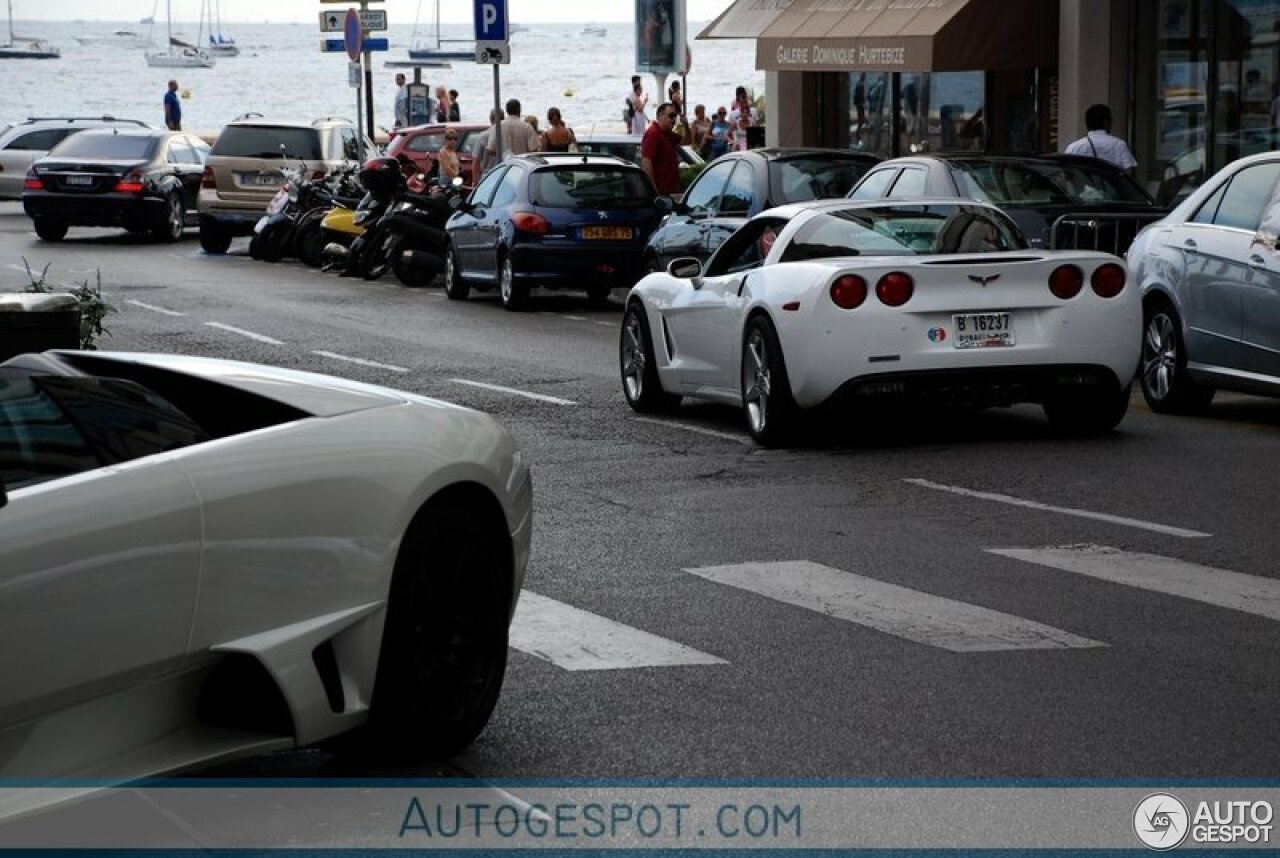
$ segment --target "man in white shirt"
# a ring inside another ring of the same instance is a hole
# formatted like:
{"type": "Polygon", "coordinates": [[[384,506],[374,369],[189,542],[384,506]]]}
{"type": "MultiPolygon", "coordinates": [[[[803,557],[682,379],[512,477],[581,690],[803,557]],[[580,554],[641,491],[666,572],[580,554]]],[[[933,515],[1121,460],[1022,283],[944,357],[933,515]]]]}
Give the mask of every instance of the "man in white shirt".
{"type": "Polygon", "coordinates": [[[489,148],[489,143],[493,135],[493,127],[499,124],[503,118],[503,112],[497,108],[492,108],[489,115],[490,127],[478,135],[473,145],[473,172],[472,185],[478,184],[482,176],[497,162],[496,153],[489,148]]]}
{"type": "Polygon", "coordinates": [[[1068,145],[1065,150],[1065,154],[1088,156],[1109,162],[1132,176],[1136,169],[1136,162],[1125,141],[1110,134],[1112,117],[1110,109],[1104,104],[1094,104],[1088,108],[1085,114],[1086,135],[1068,145]]]}
{"type": "MultiPolygon", "coordinates": [[[[515,155],[538,151],[540,144],[539,137],[530,124],[521,118],[521,105],[518,99],[508,99],[505,106],[507,115],[498,126],[501,137],[501,158],[506,160],[515,155]]],[[[498,139],[491,139],[487,145],[490,152],[497,153],[498,139]]]]}

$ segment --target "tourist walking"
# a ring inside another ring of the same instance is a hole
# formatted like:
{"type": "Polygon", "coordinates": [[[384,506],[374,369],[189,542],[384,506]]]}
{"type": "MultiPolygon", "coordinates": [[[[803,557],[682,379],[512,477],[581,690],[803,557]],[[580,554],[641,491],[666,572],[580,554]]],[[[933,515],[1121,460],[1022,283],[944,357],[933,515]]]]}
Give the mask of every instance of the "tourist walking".
{"type": "Polygon", "coordinates": [[[165,125],[169,130],[178,131],[182,130],[181,125],[182,111],[177,93],[179,86],[177,80],[169,80],[163,99],[165,125]]]}
{"type": "Polygon", "coordinates": [[[550,107],[546,115],[548,126],[542,133],[540,137],[540,147],[542,151],[553,152],[564,152],[577,151],[577,142],[573,130],[564,123],[560,110],[556,107],[550,107]]]}
{"type": "Polygon", "coordinates": [[[450,128],[445,131],[443,145],[437,154],[438,178],[445,183],[451,183],[453,179],[460,176],[462,172],[461,162],[457,151],[459,144],[459,135],[456,129],[450,128]]]}
{"type": "Polygon", "coordinates": [[[512,98],[508,100],[505,105],[507,115],[498,126],[500,137],[488,140],[488,148],[496,154],[500,141],[502,161],[516,155],[537,151],[540,144],[538,134],[530,124],[522,119],[520,100],[512,98]]]}
{"type": "Polygon", "coordinates": [[[1088,156],[1109,162],[1132,176],[1135,172],[1137,163],[1124,140],[1111,134],[1112,113],[1106,104],[1094,104],[1087,109],[1085,115],[1086,135],[1068,145],[1065,150],[1065,154],[1088,156]]]}
{"type": "Polygon", "coordinates": [[[705,105],[698,103],[695,107],[695,115],[691,124],[692,144],[701,156],[705,159],[709,152],[712,124],[711,120],[707,117],[705,105]]]}
{"type": "Polygon", "coordinates": [[[728,151],[730,128],[728,120],[726,107],[720,106],[711,122],[710,138],[708,145],[708,158],[714,158],[719,157],[728,151]]]}
{"type": "Polygon", "coordinates": [[[396,92],[394,100],[394,111],[393,128],[398,129],[409,125],[409,100],[405,74],[398,72],[395,76],[396,92]]]}
{"type": "Polygon", "coordinates": [[[628,132],[637,135],[643,135],[649,126],[649,122],[646,110],[648,98],[644,92],[640,75],[633,75],[631,79],[631,87],[627,95],[625,104],[624,115],[628,125],[628,132]]]}
{"type": "Polygon", "coordinates": [[[642,167],[652,180],[658,193],[662,195],[680,194],[683,189],[679,171],[678,147],[687,140],[673,130],[680,117],[674,105],[665,101],[658,107],[654,120],[644,134],[641,143],[642,167]]]}
{"type": "Polygon", "coordinates": [[[477,185],[482,177],[497,161],[496,152],[488,146],[493,138],[493,129],[502,121],[503,113],[499,108],[494,108],[490,111],[489,118],[490,126],[478,135],[473,145],[472,153],[473,157],[473,166],[472,185],[477,185]]]}
{"type": "Polygon", "coordinates": [[[435,89],[435,98],[436,102],[435,111],[435,122],[442,123],[450,121],[450,115],[452,102],[449,95],[444,86],[437,86],[435,89]]]}
{"type": "Polygon", "coordinates": [[[731,126],[738,127],[741,118],[746,117],[748,121],[748,126],[754,125],[756,118],[751,101],[744,86],[740,85],[736,87],[734,100],[730,106],[728,116],[731,126]]]}
{"type": "Polygon", "coordinates": [[[450,101],[450,105],[448,113],[448,121],[453,122],[461,122],[460,107],[458,101],[458,91],[455,89],[449,89],[448,93],[450,101]]]}

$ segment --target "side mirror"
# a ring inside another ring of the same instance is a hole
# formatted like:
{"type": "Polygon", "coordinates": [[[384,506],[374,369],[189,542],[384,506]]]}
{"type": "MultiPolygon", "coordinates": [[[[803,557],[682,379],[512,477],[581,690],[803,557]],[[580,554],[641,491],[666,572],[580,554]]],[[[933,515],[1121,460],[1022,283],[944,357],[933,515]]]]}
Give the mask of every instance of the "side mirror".
{"type": "MultiPolygon", "coordinates": [[[[694,257],[680,257],[672,261],[667,267],[667,272],[671,277],[679,279],[694,279],[699,280],[702,272],[702,263],[694,257]]],[[[694,285],[700,287],[700,282],[694,285]]]]}
{"type": "Polygon", "coordinates": [[[462,196],[454,196],[449,201],[450,208],[456,211],[466,211],[466,203],[462,196]]]}
{"type": "Polygon", "coordinates": [[[675,207],[673,200],[668,196],[658,196],[654,202],[654,207],[659,213],[664,215],[672,212],[675,207]]]}

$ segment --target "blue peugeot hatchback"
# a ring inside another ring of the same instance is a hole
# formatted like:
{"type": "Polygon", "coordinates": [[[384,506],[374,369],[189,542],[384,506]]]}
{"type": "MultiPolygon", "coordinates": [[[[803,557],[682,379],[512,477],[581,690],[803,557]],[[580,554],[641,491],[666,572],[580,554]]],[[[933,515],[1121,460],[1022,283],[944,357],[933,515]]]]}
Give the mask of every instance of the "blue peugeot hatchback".
{"type": "Polygon", "coordinates": [[[499,289],[504,308],[517,311],[525,307],[533,287],[584,289],[592,306],[603,305],[613,288],[630,288],[644,273],[641,260],[647,239],[662,215],[655,206],[656,190],[646,173],[633,163],[613,156],[571,153],[535,153],[513,157],[490,170],[447,223],[449,248],[446,266],[446,285],[449,298],[465,299],[472,289],[499,289]]]}

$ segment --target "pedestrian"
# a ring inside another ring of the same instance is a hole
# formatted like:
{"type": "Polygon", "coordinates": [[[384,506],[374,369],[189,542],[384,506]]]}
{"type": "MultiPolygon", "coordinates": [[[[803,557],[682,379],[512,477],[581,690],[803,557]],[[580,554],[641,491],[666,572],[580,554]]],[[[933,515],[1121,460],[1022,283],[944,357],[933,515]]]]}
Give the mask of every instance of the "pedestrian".
{"type": "Polygon", "coordinates": [[[530,114],[522,117],[525,122],[532,128],[535,133],[540,135],[539,121],[536,115],[530,114]]]}
{"type": "Polygon", "coordinates": [[[1065,154],[1089,156],[1109,162],[1132,176],[1136,170],[1136,162],[1126,142],[1110,133],[1112,115],[1109,107],[1104,104],[1094,104],[1087,109],[1085,115],[1086,135],[1068,145],[1065,150],[1065,154]]]}
{"type": "Polygon", "coordinates": [[[730,128],[728,120],[726,107],[720,106],[711,122],[710,138],[708,146],[708,154],[710,158],[715,158],[724,154],[728,151],[730,128]]]}
{"type": "Polygon", "coordinates": [[[652,180],[659,195],[679,194],[683,190],[679,169],[678,147],[688,141],[673,130],[680,117],[675,106],[669,102],[663,102],[657,109],[655,118],[643,136],[640,147],[642,167],[652,180]]]}
{"type": "Polygon", "coordinates": [[[748,126],[755,124],[755,117],[751,101],[744,86],[736,86],[734,102],[730,105],[728,117],[731,126],[735,128],[739,125],[739,120],[744,116],[748,119],[748,126]]]}
{"type": "Polygon", "coordinates": [[[449,127],[445,132],[443,145],[437,154],[438,178],[445,183],[451,183],[453,179],[461,175],[462,171],[461,162],[457,151],[459,144],[459,135],[457,130],[449,127]]]}
{"type": "Polygon", "coordinates": [[[444,123],[450,121],[451,102],[450,97],[444,86],[440,85],[435,88],[435,119],[437,123],[444,123]]]}
{"type": "Polygon", "coordinates": [[[705,105],[698,103],[695,107],[695,116],[691,124],[692,142],[699,155],[705,159],[709,152],[712,122],[707,116],[705,105]]]}
{"type": "Polygon", "coordinates": [[[394,102],[394,113],[393,128],[398,129],[409,125],[409,97],[405,75],[398,72],[395,76],[396,92],[394,102]]]}
{"type": "Polygon", "coordinates": [[[559,107],[550,107],[546,115],[548,126],[542,133],[540,137],[540,147],[542,151],[553,152],[564,152],[577,151],[577,142],[573,130],[564,123],[559,107]]]}
{"type": "Polygon", "coordinates": [[[500,141],[502,158],[506,160],[516,155],[537,151],[539,144],[538,134],[531,125],[521,118],[521,105],[518,99],[511,98],[505,103],[507,117],[502,120],[498,126],[500,137],[489,139],[487,147],[496,154],[500,141]]]}
{"type": "Polygon", "coordinates": [[[460,107],[458,101],[458,92],[455,88],[448,90],[450,102],[448,121],[453,122],[461,122],[460,107]]]}
{"type": "Polygon", "coordinates": [[[676,79],[669,84],[668,93],[668,100],[673,103],[681,115],[685,115],[685,110],[680,80],[676,79]]]}
{"type": "Polygon", "coordinates": [[[182,130],[181,125],[182,111],[177,93],[179,86],[177,80],[169,80],[166,93],[163,98],[165,125],[169,130],[178,131],[182,130]]]}
{"type": "Polygon", "coordinates": [[[628,126],[628,133],[640,135],[645,133],[649,124],[646,110],[648,99],[644,92],[640,75],[632,75],[631,80],[631,88],[627,94],[624,111],[624,117],[628,126]]]}
{"type": "Polygon", "coordinates": [[[749,149],[749,135],[748,130],[751,124],[749,117],[744,114],[739,114],[736,124],[732,131],[729,149],[736,151],[745,151],[749,149]]]}
{"type": "Polygon", "coordinates": [[[493,137],[493,130],[501,121],[503,117],[502,110],[493,107],[489,116],[490,126],[478,135],[473,145],[472,185],[477,185],[482,177],[497,161],[496,153],[488,146],[493,137]]]}

